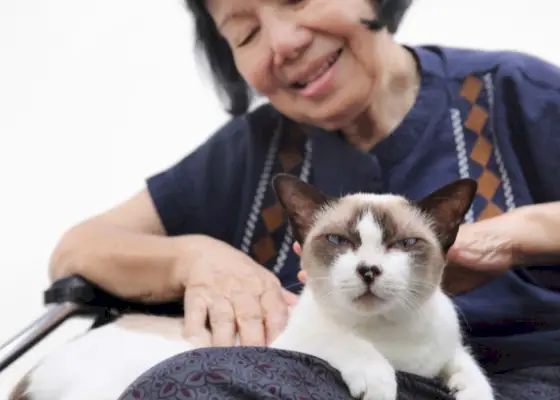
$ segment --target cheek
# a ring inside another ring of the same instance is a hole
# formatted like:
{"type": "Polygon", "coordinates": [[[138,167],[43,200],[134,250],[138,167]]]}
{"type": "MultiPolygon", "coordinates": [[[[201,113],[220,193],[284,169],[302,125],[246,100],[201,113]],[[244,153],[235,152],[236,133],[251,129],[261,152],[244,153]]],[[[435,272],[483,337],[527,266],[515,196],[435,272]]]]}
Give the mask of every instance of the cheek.
{"type": "Polygon", "coordinates": [[[270,58],[267,52],[261,49],[260,52],[256,47],[235,57],[236,66],[238,70],[247,83],[260,94],[267,95],[274,89],[275,80],[269,67],[270,63],[270,58]]]}
{"type": "Polygon", "coordinates": [[[356,34],[366,30],[359,22],[361,18],[370,18],[374,15],[370,0],[308,0],[308,5],[297,13],[298,23],[307,28],[319,32],[327,33],[332,36],[337,36],[349,39],[353,38],[356,34]]]}
{"type": "Polygon", "coordinates": [[[383,273],[379,280],[382,282],[392,283],[399,286],[408,284],[411,274],[411,260],[408,254],[399,251],[387,252],[382,262],[383,273]]]}
{"type": "Polygon", "coordinates": [[[337,257],[333,263],[332,266],[331,278],[333,286],[343,285],[358,278],[356,274],[356,266],[360,263],[360,258],[353,252],[350,251],[337,257]]]}

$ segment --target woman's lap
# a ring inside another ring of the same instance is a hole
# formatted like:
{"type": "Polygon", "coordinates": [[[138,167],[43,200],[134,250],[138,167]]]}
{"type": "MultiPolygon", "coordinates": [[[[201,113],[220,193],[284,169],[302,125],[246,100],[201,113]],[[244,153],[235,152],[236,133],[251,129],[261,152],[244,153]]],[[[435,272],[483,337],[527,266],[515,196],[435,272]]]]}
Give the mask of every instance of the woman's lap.
{"type": "Polygon", "coordinates": [[[560,399],[560,366],[550,366],[546,367],[535,367],[512,371],[502,374],[496,374],[492,377],[493,383],[499,395],[499,400],[534,400],[541,399],[545,400],[560,399]]]}
{"type": "MultiPolygon", "coordinates": [[[[202,349],[178,355],[152,368],[136,380],[118,400],[142,400],[219,399],[325,399],[352,400],[338,372],[321,360],[308,355],[274,349],[237,347],[202,349]]],[[[552,367],[511,372],[495,376],[495,385],[505,400],[545,399],[560,399],[560,367],[552,367]]],[[[451,400],[452,398],[433,382],[399,373],[399,400],[451,400]]]]}

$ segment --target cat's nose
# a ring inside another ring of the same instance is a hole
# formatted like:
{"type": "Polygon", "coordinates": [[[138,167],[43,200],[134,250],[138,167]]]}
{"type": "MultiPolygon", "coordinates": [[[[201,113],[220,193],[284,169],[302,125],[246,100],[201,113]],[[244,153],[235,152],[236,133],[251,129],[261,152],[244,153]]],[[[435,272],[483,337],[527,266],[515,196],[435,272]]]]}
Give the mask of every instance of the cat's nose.
{"type": "Polygon", "coordinates": [[[365,284],[369,285],[373,283],[376,278],[381,274],[381,270],[378,266],[374,265],[360,264],[357,268],[357,272],[359,276],[365,284]]]}

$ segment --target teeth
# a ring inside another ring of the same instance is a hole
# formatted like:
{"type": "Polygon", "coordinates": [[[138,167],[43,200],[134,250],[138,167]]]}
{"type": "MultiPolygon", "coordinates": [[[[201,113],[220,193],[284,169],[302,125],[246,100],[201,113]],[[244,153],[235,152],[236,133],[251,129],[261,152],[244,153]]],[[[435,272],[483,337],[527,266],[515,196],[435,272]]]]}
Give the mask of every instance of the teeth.
{"type": "Polygon", "coordinates": [[[337,52],[330,57],[321,68],[316,71],[315,73],[308,77],[307,81],[301,81],[297,83],[299,86],[303,86],[304,87],[313,82],[322,76],[336,61],[340,53],[341,52],[337,52]]]}

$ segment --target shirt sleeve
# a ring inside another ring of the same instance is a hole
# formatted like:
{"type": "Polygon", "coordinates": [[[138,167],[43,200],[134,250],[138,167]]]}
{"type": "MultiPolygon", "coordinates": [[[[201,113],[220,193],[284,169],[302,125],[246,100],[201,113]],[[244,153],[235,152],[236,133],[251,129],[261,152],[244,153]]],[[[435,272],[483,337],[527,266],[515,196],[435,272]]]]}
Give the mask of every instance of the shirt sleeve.
{"type": "Polygon", "coordinates": [[[248,161],[250,129],[247,117],[238,117],[227,124],[191,153],[169,168],[147,179],[148,189],[167,234],[173,236],[188,234],[205,234],[229,242],[235,214],[232,210],[239,210],[241,199],[240,193],[248,161]]]}
{"type": "Polygon", "coordinates": [[[537,57],[529,55],[523,55],[516,58],[509,68],[508,78],[504,79],[502,95],[508,103],[508,120],[511,126],[512,140],[535,201],[539,203],[555,201],[560,201],[560,68],[537,57]]]}

